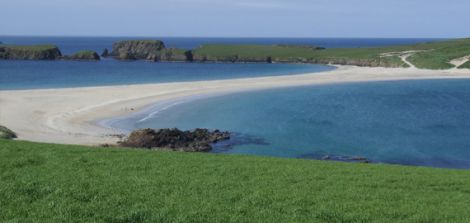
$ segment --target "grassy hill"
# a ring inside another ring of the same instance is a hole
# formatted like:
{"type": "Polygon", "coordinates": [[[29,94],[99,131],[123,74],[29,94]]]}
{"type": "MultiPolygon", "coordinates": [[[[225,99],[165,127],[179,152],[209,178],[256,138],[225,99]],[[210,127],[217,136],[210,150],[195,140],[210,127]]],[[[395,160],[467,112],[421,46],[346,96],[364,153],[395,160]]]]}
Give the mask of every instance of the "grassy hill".
{"type": "Polygon", "coordinates": [[[79,146],[47,144],[17,141],[0,140],[0,222],[7,222],[395,222],[470,222],[470,171],[372,164],[360,164],[292,159],[267,158],[250,156],[150,151],[143,150],[98,148],[79,146]]]}
{"type": "Polygon", "coordinates": [[[406,67],[406,65],[399,57],[401,53],[408,51],[417,51],[412,53],[410,60],[413,64],[420,68],[433,69],[447,69],[452,67],[450,60],[470,55],[470,39],[458,39],[452,40],[396,46],[369,48],[343,48],[321,49],[311,48],[299,46],[257,45],[205,45],[193,50],[194,56],[197,60],[219,61],[246,62],[255,62],[266,61],[266,58],[271,57],[273,62],[288,62],[327,63],[351,65],[368,66],[397,67],[406,67]]]}

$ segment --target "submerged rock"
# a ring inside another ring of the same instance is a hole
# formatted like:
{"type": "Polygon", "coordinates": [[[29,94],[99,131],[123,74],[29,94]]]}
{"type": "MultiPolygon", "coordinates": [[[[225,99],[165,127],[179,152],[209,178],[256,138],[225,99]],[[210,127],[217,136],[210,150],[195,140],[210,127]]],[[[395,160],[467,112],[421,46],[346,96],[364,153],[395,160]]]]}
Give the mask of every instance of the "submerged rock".
{"type": "Polygon", "coordinates": [[[176,151],[195,152],[207,152],[213,149],[212,148],[211,144],[220,141],[230,139],[230,133],[217,130],[211,131],[207,129],[197,129],[190,131],[184,131],[174,128],[172,129],[161,129],[157,130],[151,129],[144,129],[133,131],[129,136],[119,143],[119,145],[129,147],[155,149],[167,149],[176,151]]]}
{"type": "Polygon", "coordinates": [[[335,155],[327,155],[329,154],[323,155],[319,153],[308,153],[310,154],[305,154],[298,156],[298,158],[307,159],[314,159],[321,160],[334,161],[349,162],[364,163],[368,163],[372,162],[372,161],[365,157],[359,156],[355,156],[335,155]]]}

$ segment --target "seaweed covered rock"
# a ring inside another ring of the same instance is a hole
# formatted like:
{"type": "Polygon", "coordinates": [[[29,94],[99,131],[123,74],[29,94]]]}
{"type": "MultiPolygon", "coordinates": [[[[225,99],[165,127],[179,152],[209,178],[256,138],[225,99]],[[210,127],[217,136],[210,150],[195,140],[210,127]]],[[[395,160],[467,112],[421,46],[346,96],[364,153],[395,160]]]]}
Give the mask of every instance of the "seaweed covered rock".
{"type": "Polygon", "coordinates": [[[58,47],[51,45],[0,45],[0,59],[11,60],[54,60],[58,59],[62,57],[62,55],[58,47]]]}
{"type": "Polygon", "coordinates": [[[76,60],[91,61],[95,61],[100,60],[100,56],[94,51],[88,50],[83,50],[85,51],[81,51],[69,56],[65,56],[61,59],[72,60],[76,60]]]}
{"type": "Polygon", "coordinates": [[[190,131],[184,131],[174,128],[172,129],[161,129],[157,130],[151,129],[143,129],[134,131],[126,138],[121,142],[119,142],[119,145],[127,147],[158,149],[167,149],[176,151],[195,152],[209,152],[212,148],[211,144],[220,141],[230,139],[230,133],[217,130],[211,131],[207,129],[197,129],[190,131]]]}
{"type": "Polygon", "coordinates": [[[16,132],[15,134],[12,130],[11,130],[5,127],[0,125],[0,139],[10,139],[17,138],[16,132]]]}

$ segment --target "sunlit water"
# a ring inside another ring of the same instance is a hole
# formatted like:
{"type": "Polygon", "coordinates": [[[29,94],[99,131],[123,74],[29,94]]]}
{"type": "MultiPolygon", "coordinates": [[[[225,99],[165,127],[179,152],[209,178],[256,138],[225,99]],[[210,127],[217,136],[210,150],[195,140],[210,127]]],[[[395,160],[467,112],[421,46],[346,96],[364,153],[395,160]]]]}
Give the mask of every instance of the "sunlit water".
{"type": "Polygon", "coordinates": [[[470,80],[421,80],[419,81],[400,81],[304,87],[267,90],[196,99],[157,105],[148,111],[113,124],[114,126],[130,130],[137,128],[159,128],[176,127],[184,129],[192,129],[198,127],[227,130],[235,133],[231,141],[217,145],[214,152],[264,155],[269,156],[319,159],[325,156],[338,157],[364,157],[373,162],[457,168],[470,168],[470,80]]]}

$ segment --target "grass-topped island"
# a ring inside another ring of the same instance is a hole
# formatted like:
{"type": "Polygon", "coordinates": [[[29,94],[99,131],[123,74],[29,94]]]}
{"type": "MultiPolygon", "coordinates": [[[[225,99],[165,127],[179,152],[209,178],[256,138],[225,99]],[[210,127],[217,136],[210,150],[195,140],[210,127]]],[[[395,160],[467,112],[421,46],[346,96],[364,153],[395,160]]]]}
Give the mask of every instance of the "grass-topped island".
{"type": "MultiPolygon", "coordinates": [[[[112,51],[108,54],[107,48],[103,53],[103,57],[110,57],[120,60],[133,60],[191,62],[219,62],[242,63],[250,62],[263,63],[305,63],[349,65],[372,67],[415,67],[423,69],[448,69],[456,67],[461,68],[468,68],[468,63],[461,66],[461,64],[456,65],[454,61],[467,62],[470,55],[470,38],[456,39],[407,45],[364,48],[336,48],[326,49],[320,46],[286,45],[239,45],[213,44],[203,45],[190,50],[166,47],[164,42],[160,40],[126,40],[114,42],[112,51]]],[[[0,44],[0,59],[38,59],[55,60],[59,59],[86,60],[100,60],[96,52],[85,50],[71,56],[62,56],[57,47],[52,45],[22,46],[0,44]]]]}

